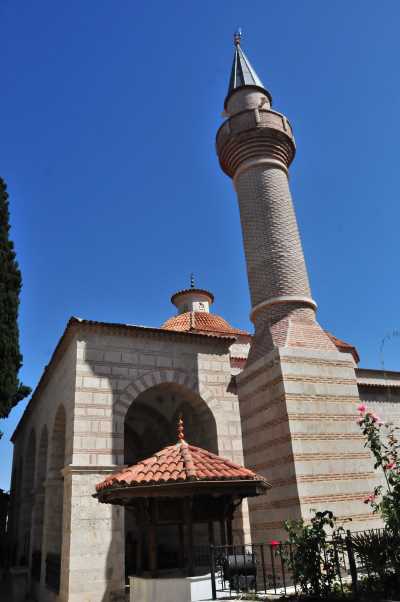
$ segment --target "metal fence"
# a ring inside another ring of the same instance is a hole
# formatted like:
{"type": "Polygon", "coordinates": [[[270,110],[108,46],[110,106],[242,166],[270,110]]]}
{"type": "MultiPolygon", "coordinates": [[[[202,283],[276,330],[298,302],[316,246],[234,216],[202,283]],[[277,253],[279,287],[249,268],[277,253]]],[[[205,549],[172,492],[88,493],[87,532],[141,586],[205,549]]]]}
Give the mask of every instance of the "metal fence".
{"type": "Polygon", "coordinates": [[[371,530],[360,532],[344,532],[328,540],[325,544],[314,549],[303,550],[293,544],[285,542],[281,543],[222,546],[210,546],[210,561],[213,599],[225,595],[234,596],[249,593],[272,596],[278,596],[294,594],[324,595],[334,592],[340,596],[357,598],[361,593],[373,593],[387,595],[400,592],[400,536],[383,530],[371,530]],[[307,556],[308,572],[304,570],[304,556],[307,556]]]}

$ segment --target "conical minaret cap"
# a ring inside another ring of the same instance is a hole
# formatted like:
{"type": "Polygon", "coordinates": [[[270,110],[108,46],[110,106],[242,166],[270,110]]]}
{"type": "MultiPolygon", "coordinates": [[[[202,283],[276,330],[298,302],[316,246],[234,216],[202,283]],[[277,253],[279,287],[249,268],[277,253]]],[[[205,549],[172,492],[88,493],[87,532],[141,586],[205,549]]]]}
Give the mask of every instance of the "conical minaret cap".
{"type": "Polygon", "coordinates": [[[224,104],[226,110],[228,100],[237,89],[245,87],[251,87],[259,89],[266,93],[266,94],[272,104],[272,97],[269,91],[264,86],[261,80],[241,47],[241,30],[238,30],[234,35],[235,50],[227,94],[224,104]]]}

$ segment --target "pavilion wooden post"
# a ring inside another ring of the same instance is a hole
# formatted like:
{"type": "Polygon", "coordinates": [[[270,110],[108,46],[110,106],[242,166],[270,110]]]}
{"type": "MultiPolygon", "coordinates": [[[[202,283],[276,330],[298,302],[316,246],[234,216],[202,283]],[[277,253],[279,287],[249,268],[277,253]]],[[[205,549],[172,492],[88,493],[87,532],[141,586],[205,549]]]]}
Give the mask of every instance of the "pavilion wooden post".
{"type": "Polygon", "coordinates": [[[233,545],[233,532],[232,525],[233,517],[235,510],[236,507],[231,497],[231,499],[227,500],[227,504],[225,508],[226,523],[227,529],[227,533],[228,545],[231,546],[233,545]]]}
{"type": "Polygon", "coordinates": [[[185,523],[187,527],[187,563],[188,575],[191,576],[194,574],[193,534],[193,527],[192,504],[192,498],[185,497],[184,501],[184,505],[185,523]]]}
{"type": "Polygon", "coordinates": [[[179,565],[181,569],[185,569],[185,556],[184,551],[185,547],[184,536],[184,527],[183,523],[179,523],[178,525],[179,539],[179,553],[178,551],[179,557],[179,565]]]}
{"type": "Polygon", "coordinates": [[[148,525],[149,529],[148,536],[149,566],[150,571],[153,577],[155,577],[157,573],[157,548],[156,527],[155,500],[150,498],[149,503],[149,507],[148,511],[150,520],[148,525]]]}
{"type": "Polygon", "coordinates": [[[136,512],[136,516],[137,530],[138,536],[136,546],[136,571],[138,576],[142,575],[143,569],[143,544],[144,540],[143,535],[143,525],[145,522],[145,513],[143,505],[143,501],[139,500],[135,508],[136,512]]]}
{"type": "Polygon", "coordinates": [[[211,519],[208,523],[208,537],[210,547],[211,545],[214,546],[215,544],[214,524],[214,523],[211,519]]]}
{"type": "Polygon", "coordinates": [[[139,528],[138,531],[137,549],[136,552],[136,570],[139,577],[142,574],[143,570],[143,533],[142,528],[139,528]]]}
{"type": "Polygon", "coordinates": [[[232,518],[230,515],[227,519],[227,535],[228,545],[231,546],[233,545],[233,541],[232,522],[232,518]]]}
{"type": "Polygon", "coordinates": [[[225,518],[224,518],[220,520],[220,531],[221,545],[224,546],[226,545],[226,535],[225,522],[225,518]]]}

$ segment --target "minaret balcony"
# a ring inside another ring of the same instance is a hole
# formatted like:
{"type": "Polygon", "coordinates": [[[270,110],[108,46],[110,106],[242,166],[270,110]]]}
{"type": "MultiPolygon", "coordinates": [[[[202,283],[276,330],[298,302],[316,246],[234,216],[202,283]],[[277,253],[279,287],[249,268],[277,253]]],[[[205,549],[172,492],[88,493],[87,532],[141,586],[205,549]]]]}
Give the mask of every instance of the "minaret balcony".
{"type": "Polygon", "coordinates": [[[222,169],[232,178],[240,164],[250,159],[269,158],[277,161],[288,167],[294,158],[296,147],[291,125],[284,115],[270,109],[255,108],[237,113],[225,121],[218,130],[216,138],[217,151],[222,169]]]}

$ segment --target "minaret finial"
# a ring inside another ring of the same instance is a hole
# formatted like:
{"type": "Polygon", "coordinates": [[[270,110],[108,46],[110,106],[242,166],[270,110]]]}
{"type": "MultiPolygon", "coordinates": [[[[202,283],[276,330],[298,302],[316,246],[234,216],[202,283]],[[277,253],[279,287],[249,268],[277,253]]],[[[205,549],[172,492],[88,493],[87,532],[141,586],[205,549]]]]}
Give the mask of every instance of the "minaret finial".
{"type": "Polygon", "coordinates": [[[234,44],[235,46],[239,46],[241,42],[242,35],[242,31],[240,27],[235,31],[234,36],[234,44]]]}
{"type": "Polygon", "coordinates": [[[190,276],[190,288],[195,288],[195,286],[194,273],[191,273],[190,276]]]}
{"type": "Polygon", "coordinates": [[[178,439],[180,442],[184,442],[184,425],[183,416],[184,415],[180,414],[178,422],[178,439]]]}

